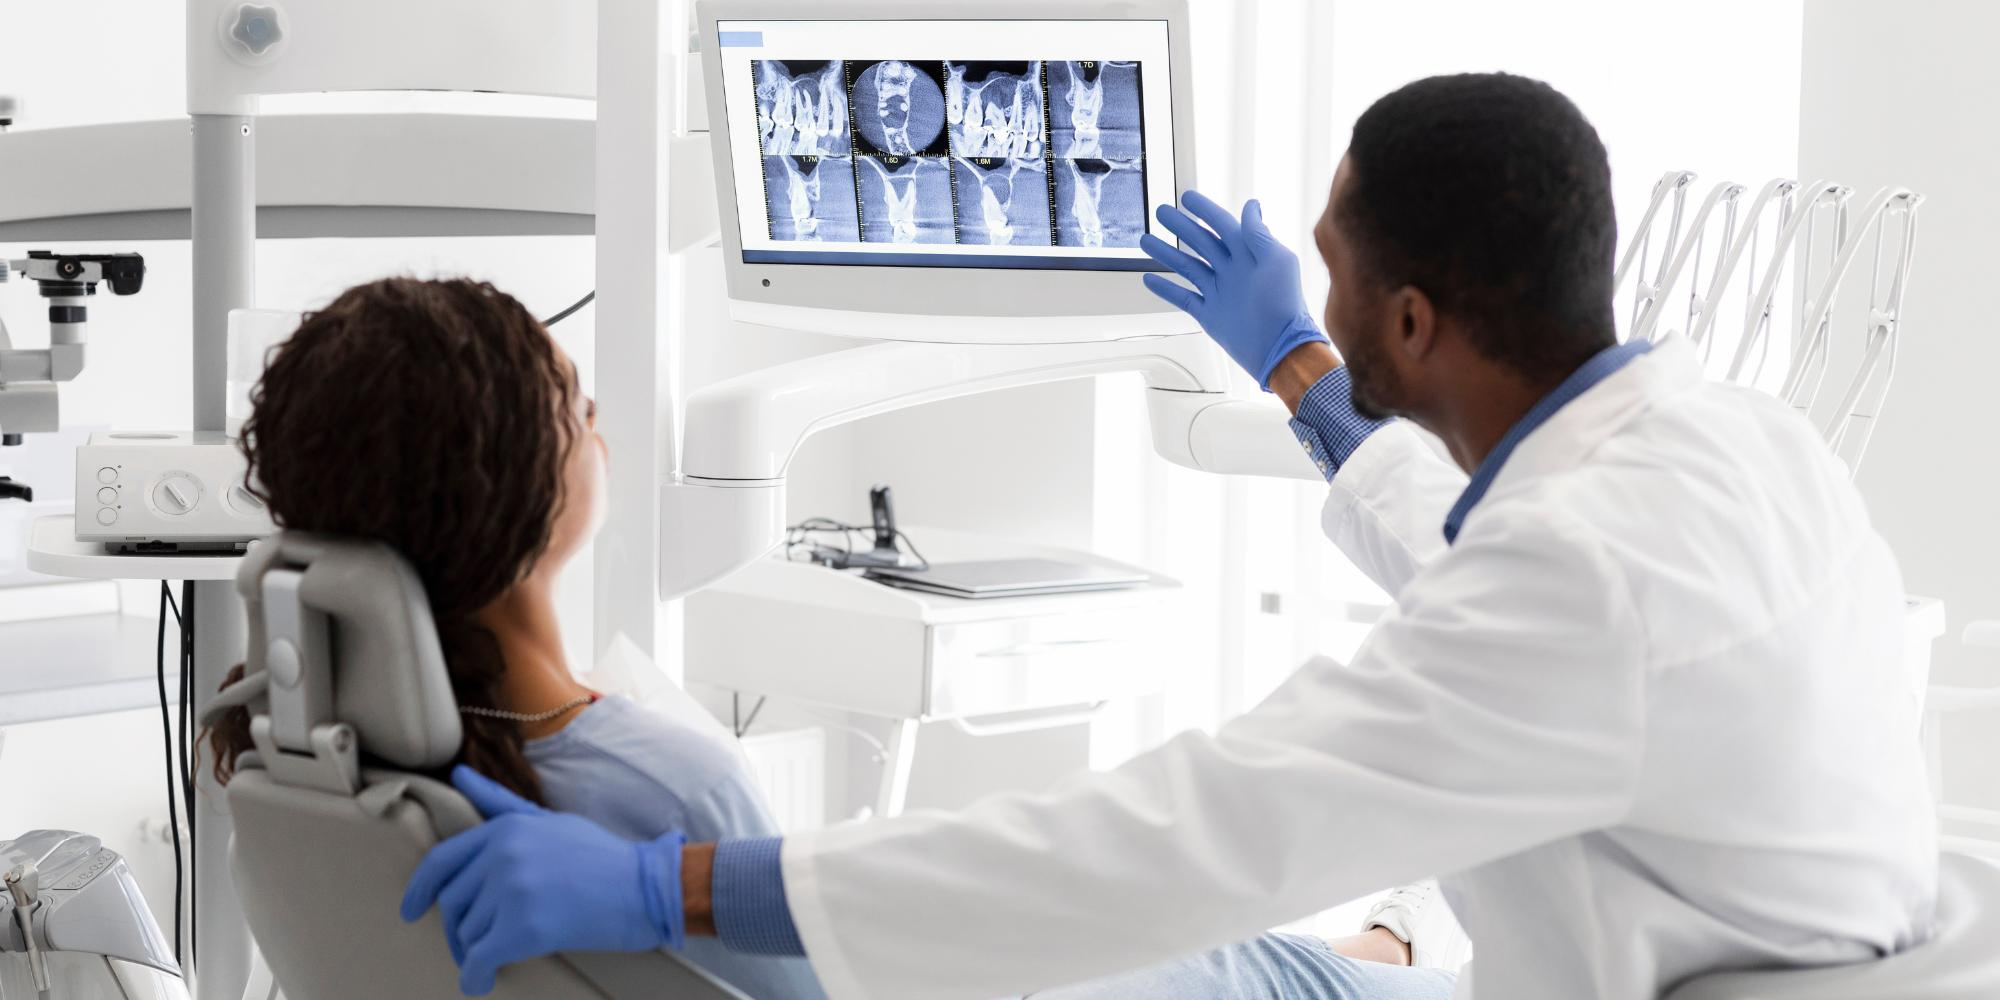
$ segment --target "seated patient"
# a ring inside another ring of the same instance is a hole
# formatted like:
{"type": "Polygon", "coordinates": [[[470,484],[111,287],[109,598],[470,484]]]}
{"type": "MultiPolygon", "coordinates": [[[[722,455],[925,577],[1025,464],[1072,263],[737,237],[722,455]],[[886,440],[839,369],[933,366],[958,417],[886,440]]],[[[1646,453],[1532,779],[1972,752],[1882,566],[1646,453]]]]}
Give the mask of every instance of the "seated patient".
{"type": "MultiPolygon", "coordinates": [[[[306,320],[275,353],[255,393],[243,440],[251,474],[280,528],[378,540],[405,556],[424,583],[463,718],[462,762],[548,808],[580,814],[623,836],[645,841],[677,829],[697,843],[778,833],[728,732],[669,684],[665,703],[644,708],[623,696],[600,696],[581,683],[563,651],[553,597],[557,575],[595,534],[603,515],[607,454],[573,367],[540,323],[515,300],[484,283],[393,278],[353,288],[306,320]]],[[[1272,1000],[1445,1000],[1452,990],[1450,971],[1409,968],[1411,929],[1450,919],[1440,903],[1418,920],[1424,899],[1403,893],[1383,927],[1338,942],[1278,933],[1157,967],[1040,994],[1046,1000],[1135,1000],[1221,998],[1272,1000]]],[[[686,957],[757,1000],[816,1000],[824,994],[805,960],[730,952],[712,938],[690,938],[686,957]]],[[[251,749],[248,713],[239,708],[210,732],[217,778],[226,784],[238,755],[251,749]]]]}
{"type": "MultiPolygon", "coordinates": [[[[384,541],[410,561],[426,588],[465,728],[460,760],[539,804],[579,814],[636,840],[678,829],[702,840],[777,834],[775,827],[728,732],[698,709],[661,714],[618,696],[599,696],[577,680],[560,641],[554,599],[556,577],[599,528],[604,508],[606,451],[594,428],[594,403],[580,392],[574,368],[539,322],[516,301],[484,283],[393,278],[354,288],[314,314],[272,355],[243,434],[252,474],[279,527],[384,541]]],[[[689,941],[686,957],[754,998],[817,1000],[822,990],[805,960],[732,954],[710,938],[689,941]]],[[[238,755],[250,749],[248,713],[238,710],[210,733],[218,779],[226,781],[238,755]]]]}

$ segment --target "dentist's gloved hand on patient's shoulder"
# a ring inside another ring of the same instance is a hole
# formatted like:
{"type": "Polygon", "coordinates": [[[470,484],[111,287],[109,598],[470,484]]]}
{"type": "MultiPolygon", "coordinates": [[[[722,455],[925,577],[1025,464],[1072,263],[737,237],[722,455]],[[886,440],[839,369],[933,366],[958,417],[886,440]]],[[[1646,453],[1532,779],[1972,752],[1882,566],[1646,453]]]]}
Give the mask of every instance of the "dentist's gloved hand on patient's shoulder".
{"type": "Polygon", "coordinates": [[[1183,241],[1192,254],[1148,233],[1140,243],[1147,254],[1186,280],[1192,289],[1158,274],[1146,274],[1142,280],[1156,295],[1191,315],[1226,352],[1267,390],[1272,372],[1287,355],[1304,344],[1327,341],[1305,304],[1301,289],[1298,257],[1274,237],[1263,221],[1261,206],[1255,199],[1246,204],[1240,219],[1198,191],[1184,194],[1181,207],[1161,205],[1155,215],[1164,227],[1183,241]]]}
{"type": "Polygon", "coordinates": [[[453,771],[452,782],[489,820],[432,848],[412,877],[400,909],[404,921],[418,921],[434,904],[439,907],[452,956],[461,968],[460,989],[468,995],[484,995],[494,988],[497,972],[505,965],[561,951],[639,951],[684,945],[685,928],[680,871],[684,836],[674,832],[650,842],[627,841],[578,816],[547,811],[461,764],[453,771]]]}

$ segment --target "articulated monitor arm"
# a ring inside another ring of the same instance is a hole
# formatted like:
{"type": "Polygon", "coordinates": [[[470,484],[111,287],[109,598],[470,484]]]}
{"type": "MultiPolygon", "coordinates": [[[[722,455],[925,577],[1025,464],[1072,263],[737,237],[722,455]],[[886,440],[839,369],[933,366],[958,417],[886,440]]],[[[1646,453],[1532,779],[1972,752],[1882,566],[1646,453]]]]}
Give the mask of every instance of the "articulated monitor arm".
{"type": "Polygon", "coordinates": [[[879,344],[776,366],[703,388],[688,399],[680,474],[662,486],[660,596],[672,600],[719,580],[763,557],[782,541],[785,523],[785,473],[804,439],[819,431],[865,417],[921,404],[997,390],[1102,374],[1138,371],[1146,380],[1155,447],[1167,459],[1204,471],[1316,479],[1320,476],[1286,429],[1283,408],[1236,399],[1224,393],[1224,360],[1206,337],[1193,334],[1142,340],[1091,344],[972,346],[913,343],[879,344]]]}
{"type": "Polygon", "coordinates": [[[4,324],[0,321],[0,443],[18,444],[21,433],[56,431],[60,420],[55,384],[75,379],[83,369],[88,301],[99,283],[107,283],[114,295],[131,295],[141,290],[146,269],[139,254],[74,255],[32,250],[25,259],[0,260],[0,284],[16,274],[35,283],[48,306],[50,333],[48,348],[18,349],[13,346],[4,324]]]}

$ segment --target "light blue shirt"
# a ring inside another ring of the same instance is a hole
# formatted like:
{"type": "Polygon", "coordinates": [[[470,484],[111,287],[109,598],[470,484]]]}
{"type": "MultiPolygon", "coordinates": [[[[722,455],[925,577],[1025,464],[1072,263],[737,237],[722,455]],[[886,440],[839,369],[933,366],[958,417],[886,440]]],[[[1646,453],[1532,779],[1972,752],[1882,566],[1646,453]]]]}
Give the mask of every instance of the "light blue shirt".
{"type": "Polygon", "coordinates": [[[1366,418],[1356,410],[1352,402],[1350,373],[1347,365],[1341,365],[1321,378],[1301,399],[1290,427],[1322,475],[1330,482],[1341,467],[1372,433],[1391,421],[1366,418]]]}
{"type": "MultiPolygon", "coordinates": [[[[585,708],[562,731],[526,744],[525,755],[538,773],[549,807],[586,817],[614,833],[635,840],[649,840],[678,829],[695,843],[771,837],[779,833],[740,755],[727,744],[619,696],[609,696],[585,708]]],[[[685,954],[690,961],[758,1000],[821,1000],[824,995],[808,963],[801,958],[744,954],[715,939],[689,938],[685,954]]]]}

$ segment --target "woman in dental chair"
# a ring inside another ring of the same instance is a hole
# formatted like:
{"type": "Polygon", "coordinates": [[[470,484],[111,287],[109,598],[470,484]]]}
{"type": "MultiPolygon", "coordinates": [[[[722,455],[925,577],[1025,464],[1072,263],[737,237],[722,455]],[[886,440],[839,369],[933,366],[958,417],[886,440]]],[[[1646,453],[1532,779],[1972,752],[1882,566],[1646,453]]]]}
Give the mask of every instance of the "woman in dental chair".
{"type": "MultiPolygon", "coordinates": [[[[543,327],[519,302],[484,283],[393,278],[353,288],[306,320],[269,361],[243,434],[251,474],[280,528],[383,541],[410,561],[425,586],[463,720],[462,762],[544,807],[582,815],[622,836],[645,841],[678,829],[698,843],[778,833],[728,731],[670,685],[658,706],[595,692],[579,681],[564,655],[553,597],[557,576],[601,526],[607,453],[594,428],[594,404],[579,388],[574,368],[543,327]]],[[[1465,957],[1428,941],[1464,942],[1432,888],[1419,885],[1393,895],[1371,915],[1369,931],[1337,941],[1276,933],[1153,968],[1040,994],[1037,1000],[1120,1000],[1214,997],[1302,1000],[1442,1000],[1452,992],[1453,968],[1465,957]]],[[[726,951],[714,938],[690,938],[685,956],[757,1000],[816,1000],[824,994],[805,960],[726,951]]],[[[218,779],[226,784],[238,755],[251,750],[248,712],[238,708],[208,734],[218,779]]]]}
{"type": "MultiPolygon", "coordinates": [[[[463,720],[462,762],[549,808],[581,814],[628,837],[650,839],[675,828],[710,839],[778,833],[728,732],[699,711],[664,714],[617,695],[600,695],[579,682],[564,655],[554,601],[557,576],[601,526],[607,453],[595,429],[595,404],[579,390],[574,367],[538,321],[515,300],[484,283],[393,278],[351,289],[305,322],[271,358],[243,433],[250,471],[281,528],[379,540],[410,561],[425,586],[463,720]]],[[[823,995],[805,960],[741,955],[706,940],[688,948],[687,958],[755,998],[810,1000],[823,995]]],[[[248,713],[239,709],[209,733],[218,778],[226,782],[237,756],[251,749],[248,713]]]]}

